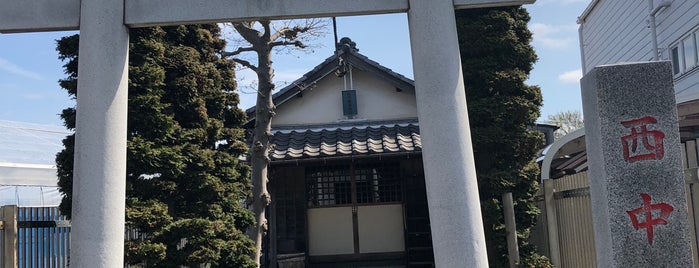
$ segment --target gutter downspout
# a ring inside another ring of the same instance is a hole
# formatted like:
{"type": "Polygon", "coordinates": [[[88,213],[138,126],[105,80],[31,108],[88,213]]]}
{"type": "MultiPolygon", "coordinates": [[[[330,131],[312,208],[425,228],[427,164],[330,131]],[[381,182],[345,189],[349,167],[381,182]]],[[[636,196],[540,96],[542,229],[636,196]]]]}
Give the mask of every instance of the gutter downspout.
{"type": "Polygon", "coordinates": [[[588,16],[593,10],[599,2],[599,0],[592,0],[590,4],[586,8],[581,15],[577,17],[576,23],[580,25],[578,30],[579,38],[580,51],[581,59],[581,65],[582,73],[584,76],[587,72],[585,54],[584,50],[585,44],[585,40],[583,40],[583,36],[584,24],[588,16]]]}
{"type": "Polygon", "coordinates": [[[660,52],[658,46],[657,33],[656,20],[656,16],[659,11],[663,8],[671,7],[671,2],[666,0],[662,2],[656,7],[653,6],[654,2],[653,0],[648,0],[649,12],[649,26],[651,29],[652,49],[653,61],[658,61],[660,52]]]}
{"type": "Polygon", "coordinates": [[[586,64],[584,39],[583,38],[583,31],[584,23],[579,21],[578,20],[579,25],[580,25],[578,30],[579,38],[580,54],[581,58],[582,74],[586,74],[587,72],[586,64]]]}

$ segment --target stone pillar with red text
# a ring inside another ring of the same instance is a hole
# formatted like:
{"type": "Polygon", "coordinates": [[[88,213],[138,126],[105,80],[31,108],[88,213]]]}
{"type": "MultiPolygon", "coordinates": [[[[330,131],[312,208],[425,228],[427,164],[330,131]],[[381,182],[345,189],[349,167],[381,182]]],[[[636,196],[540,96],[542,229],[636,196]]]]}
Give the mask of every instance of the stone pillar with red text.
{"type": "Polygon", "coordinates": [[[685,197],[683,170],[681,164],[681,149],[672,73],[670,62],[646,62],[600,66],[596,67],[581,79],[590,187],[598,267],[692,267],[692,257],[687,205],[685,197]]]}

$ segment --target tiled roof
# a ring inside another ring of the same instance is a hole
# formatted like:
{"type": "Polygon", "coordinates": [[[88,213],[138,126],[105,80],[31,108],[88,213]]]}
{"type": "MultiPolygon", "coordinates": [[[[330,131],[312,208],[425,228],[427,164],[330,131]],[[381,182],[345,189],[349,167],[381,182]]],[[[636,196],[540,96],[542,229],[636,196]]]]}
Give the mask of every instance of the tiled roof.
{"type": "Polygon", "coordinates": [[[421,151],[422,146],[417,122],[410,123],[398,123],[367,126],[342,126],[319,128],[308,128],[304,130],[295,129],[291,130],[276,130],[270,143],[274,146],[270,154],[271,161],[280,160],[290,160],[310,158],[348,156],[421,151]]]}

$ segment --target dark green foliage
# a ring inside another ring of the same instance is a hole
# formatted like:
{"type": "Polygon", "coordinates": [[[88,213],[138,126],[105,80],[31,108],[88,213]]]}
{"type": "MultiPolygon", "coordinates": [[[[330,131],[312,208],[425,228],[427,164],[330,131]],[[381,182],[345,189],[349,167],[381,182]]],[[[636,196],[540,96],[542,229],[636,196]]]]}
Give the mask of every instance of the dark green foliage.
{"type": "MultiPolygon", "coordinates": [[[[125,260],[132,264],[140,263],[147,267],[175,267],[208,263],[213,267],[255,267],[251,256],[253,243],[242,232],[254,223],[253,215],[241,206],[242,201],[250,195],[249,168],[237,160],[247,150],[241,125],[245,120],[245,113],[236,107],[239,101],[235,88],[234,63],[219,56],[225,45],[217,25],[199,25],[132,29],[130,36],[127,171],[126,224],[145,233],[144,239],[125,241],[125,260]],[[184,238],[187,242],[178,248],[184,238]]],[[[74,136],[64,139],[65,149],[57,155],[59,185],[65,196],[60,208],[64,214],[70,215],[74,136]]],[[[72,96],[76,95],[78,35],[58,40],[59,58],[68,62],[64,66],[67,77],[59,82],[72,96]]],[[[75,108],[67,108],[61,115],[67,128],[75,129],[75,108]]]]}
{"type": "Polygon", "coordinates": [[[531,44],[531,33],[527,28],[529,16],[526,10],[520,7],[474,9],[457,11],[457,25],[463,70],[479,185],[490,265],[492,267],[508,267],[506,237],[501,201],[502,193],[512,192],[514,198],[522,267],[539,267],[548,265],[548,261],[535,253],[534,247],[526,243],[530,228],[535,222],[535,216],[539,213],[533,201],[537,189],[538,167],[533,161],[536,152],[542,144],[541,134],[526,128],[535,124],[535,120],[539,117],[542,98],[539,87],[524,84],[537,58],[531,44]]]}

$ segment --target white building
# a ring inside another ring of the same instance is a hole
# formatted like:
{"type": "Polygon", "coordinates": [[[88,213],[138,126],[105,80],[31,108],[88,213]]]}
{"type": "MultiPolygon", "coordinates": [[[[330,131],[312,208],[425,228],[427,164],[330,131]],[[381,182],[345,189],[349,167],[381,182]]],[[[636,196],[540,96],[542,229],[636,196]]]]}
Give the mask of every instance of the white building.
{"type": "MultiPolygon", "coordinates": [[[[696,196],[699,185],[696,174],[699,166],[699,0],[653,0],[639,1],[593,0],[578,19],[582,70],[584,75],[599,65],[660,60],[672,61],[682,147],[688,198],[691,214],[699,207],[699,200],[696,196]]],[[[549,257],[556,267],[596,267],[594,240],[592,233],[592,217],[589,198],[588,169],[584,130],[578,130],[557,141],[545,150],[545,156],[541,157],[543,192],[542,214],[537,229],[532,236],[541,239],[537,244],[541,253],[549,257]]],[[[699,262],[698,242],[694,238],[692,242],[695,268],[699,262]]],[[[692,238],[699,234],[699,223],[694,215],[691,222],[692,238]]]]}
{"type": "Polygon", "coordinates": [[[690,138],[697,138],[696,130],[699,125],[699,38],[699,0],[663,0],[627,1],[593,0],[578,19],[580,39],[582,69],[584,75],[597,65],[656,60],[672,60],[675,82],[675,89],[683,141],[690,138]]]}
{"type": "MultiPolygon", "coordinates": [[[[362,55],[349,38],[342,38],[339,51],[300,78],[273,95],[277,113],[272,122],[269,187],[272,199],[268,212],[270,223],[265,257],[269,267],[402,267],[434,267],[433,239],[427,199],[422,156],[422,143],[417,113],[416,93],[413,81],[362,55]]],[[[547,125],[533,126],[550,138],[555,128],[547,125]]],[[[255,106],[247,110],[249,121],[246,128],[254,127],[255,106]]]]}

